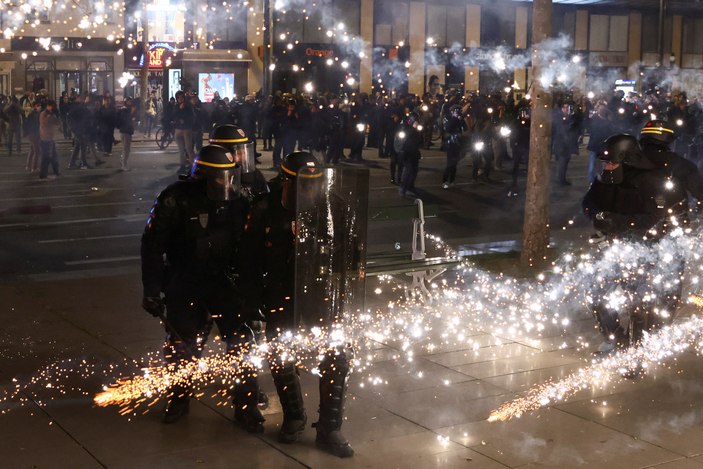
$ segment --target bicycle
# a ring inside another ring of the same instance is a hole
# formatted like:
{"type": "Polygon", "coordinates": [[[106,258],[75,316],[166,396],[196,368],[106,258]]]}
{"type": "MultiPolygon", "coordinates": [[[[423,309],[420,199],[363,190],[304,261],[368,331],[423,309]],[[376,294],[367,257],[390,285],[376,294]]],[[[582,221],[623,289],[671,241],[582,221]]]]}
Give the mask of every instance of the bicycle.
{"type": "Polygon", "coordinates": [[[171,128],[165,128],[161,127],[156,130],[155,139],[158,147],[163,150],[167,148],[174,140],[174,130],[171,128]]]}

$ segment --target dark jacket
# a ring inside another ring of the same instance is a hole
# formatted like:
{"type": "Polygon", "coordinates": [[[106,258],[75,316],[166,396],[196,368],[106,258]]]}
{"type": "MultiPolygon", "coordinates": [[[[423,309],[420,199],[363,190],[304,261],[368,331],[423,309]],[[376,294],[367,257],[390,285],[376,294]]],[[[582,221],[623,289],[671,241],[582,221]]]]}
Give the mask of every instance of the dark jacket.
{"type": "MultiPolygon", "coordinates": [[[[656,228],[658,235],[666,231],[665,226],[670,211],[684,217],[688,210],[686,193],[682,186],[674,182],[673,188],[667,189],[666,185],[668,174],[662,169],[645,170],[623,165],[623,181],[619,184],[606,184],[598,180],[594,181],[582,202],[583,212],[594,222],[594,227],[608,235],[625,238],[641,239],[651,228],[656,228]],[[598,216],[602,212],[607,212],[607,216],[598,216]]],[[[653,233],[650,237],[656,237],[653,233]]]]}
{"type": "Polygon", "coordinates": [[[159,194],[149,216],[141,242],[142,279],[145,296],[157,296],[168,288],[198,287],[213,282],[219,282],[238,270],[238,251],[248,205],[247,199],[241,198],[220,205],[207,199],[206,182],[189,179],[171,184],[159,194]]]}
{"type": "Polygon", "coordinates": [[[123,134],[134,135],[134,124],[136,117],[136,112],[135,108],[131,107],[125,107],[119,110],[118,117],[119,131],[123,134]]]}
{"type": "Polygon", "coordinates": [[[282,187],[278,178],[268,182],[272,190],[254,203],[247,218],[242,245],[242,269],[241,280],[242,290],[245,300],[245,313],[249,319],[259,319],[259,310],[264,314],[268,323],[266,327],[289,327],[293,325],[293,302],[295,283],[295,239],[292,224],[295,219],[295,213],[284,208],[281,203],[282,187]]]}
{"type": "Polygon", "coordinates": [[[173,108],[170,117],[174,124],[174,129],[184,129],[191,130],[193,127],[195,117],[192,106],[188,102],[184,102],[182,106],[177,103],[173,108]]]}

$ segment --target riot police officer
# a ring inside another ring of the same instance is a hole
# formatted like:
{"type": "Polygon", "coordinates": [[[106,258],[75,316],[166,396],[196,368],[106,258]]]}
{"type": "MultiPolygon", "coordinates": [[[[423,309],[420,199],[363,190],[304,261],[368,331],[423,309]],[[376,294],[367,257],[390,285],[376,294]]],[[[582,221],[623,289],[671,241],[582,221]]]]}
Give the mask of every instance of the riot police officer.
{"type": "Polygon", "coordinates": [[[595,228],[607,235],[640,239],[649,235],[649,230],[667,217],[670,209],[682,216],[687,210],[687,198],[682,186],[674,183],[668,184],[669,175],[663,169],[656,166],[641,149],[635,137],[627,134],[620,134],[607,138],[599,156],[605,163],[599,178],[592,184],[583,200],[582,205],[585,213],[593,222],[595,228]]]}
{"type": "Polygon", "coordinates": [[[251,202],[257,195],[269,192],[265,177],[256,167],[256,160],[255,145],[245,132],[240,128],[232,124],[218,125],[213,129],[209,141],[212,144],[220,145],[229,150],[231,154],[235,157],[235,161],[241,166],[241,191],[251,202]]]}
{"type": "MultiPolygon", "coordinates": [[[[269,340],[294,327],[295,289],[295,257],[296,235],[296,210],[300,209],[301,194],[314,193],[316,185],[322,182],[322,167],[312,154],[305,152],[295,152],[286,156],[281,163],[279,176],[270,182],[271,192],[255,203],[248,217],[243,248],[242,284],[246,299],[246,309],[253,318],[264,310],[266,318],[266,334],[269,340]]],[[[346,438],[340,433],[346,389],[346,378],[349,371],[349,362],[343,350],[329,350],[320,364],[320,394],[319,421],[314,425],[317,430],[316,444],[321,448],[340,457],[353,456],[353,450],[346,438]]],[[[294,443],[305,429],[307,420],[296,363],[284,359],[273,352],[269,363],[284,415],[278,438],[281,443],[294,443]]],[[[251,399],[245,405],[252,406],[255,402],[251,399]]]]}
{"type": "Polygon", "coordinates": [[[654,120],[646,123],[640,132],[639,142],[646,157],[658,168],[666,171],[672,182],[683,187],[685,191],[697,199],[698,203],[703,200],[703,179],[694,163],[673,152],[670,148],[677,138],[677,132],[667,122],[660,120],[654,120]]]}
{"type": "MultiPolygon", "coordinates": [[[[607,237],[637,241],[654,242],[669,230],[685,221],[688,210],[686,190],[671,177],[671,173],[662,167],[657,167],[642,151],[635,136],[620,134],[608,138],[598,156],[605,161],[603,170],[598,179],[594,181],[582,202],[583,211],[593,222],[594,228],[607,237]]],[[[611,350],[616,344],[640,339],[629,335],[635,319],[641,324],[646,318],[650,328],[659,319],[648,311],[656,308],[638,308],[633,311],[642,311],[635,317],[629,317],[633,312],[628,310],[614,311],[599,303],[594,306],[594,311],[606,340],[599,349],[602,353],[611,350]],[[628,326],[621,325],[626,317],[628,321],[628,326]]],[[[654,296],[663,298],[665,308],[675,309],[680,293],[680,283],[670,290],[654,296]]],[[[637,278],[615,278],[613,283],[633,292],[638,289],[637,278]]],[[[632,334],[640,334],[639,329],[632,329],[632,334]]],[[[603,297],[602,292],[596,297],[603,297]]]]}
{"type": "MultiPolygon", "coordinates": [[[[177,367],[185,361],[193,360],[201,356],[205,342],[214,321],[230,347],[235,336],[233,332],[241,321],[238,316],[240,300],[232,275],[236,270],[239,242],[243,232],[248,203],[240,194],[240,166],[227,148],[208,144],[194,161],[191,177],[171,184],[159,194],[149,216],[141,242],[143,297],[142,306],[148,312],[163,319],[166,329],[164,352],[167,362],[177,367]]],[[[163,423],[173,423],[188,412],[191,392],[187,383],[178,383],[169,388],[168,401],[163,417],[163,423]]]]}

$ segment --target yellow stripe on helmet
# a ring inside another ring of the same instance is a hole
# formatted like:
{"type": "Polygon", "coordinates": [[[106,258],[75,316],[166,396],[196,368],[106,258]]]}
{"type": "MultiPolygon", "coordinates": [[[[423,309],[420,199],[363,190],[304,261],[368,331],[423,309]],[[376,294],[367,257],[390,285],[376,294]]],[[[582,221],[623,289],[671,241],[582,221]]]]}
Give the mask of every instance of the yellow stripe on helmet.
{"type": "Polygon", "coordinates": [[[194,164],[201,165],[216,168],[232,168],[237,166],[237,163],[235,162],[223,164],[219,164],[206,162],[196,159],[194,164]]]}
{"type": "Polygon", "coordinates": [[[648,133],[653,134],[662,135],[663,132],[667,132],[672,134],[676,132],[674,130],[662,127],[646,127],[641,130],[642,134],[648,133]]]}
{"type": "Polygon", "coordinates": [[[246,143],[250,140],[248,138],[244,137],[245,138],[225,139],[212,139],[212,138],[208,141],[211,143],[246,143]]]}
{"type": "Polygon", "coordinates": [[[312,173],[308,174],[302,173],[297,173],[285,167],[285,165],[281,164],[280,166],[283,172],[290,175],[294,177],[298,177],[299,176],[303,178],[317,178],[322,176],[322,172],[312,173]]]}

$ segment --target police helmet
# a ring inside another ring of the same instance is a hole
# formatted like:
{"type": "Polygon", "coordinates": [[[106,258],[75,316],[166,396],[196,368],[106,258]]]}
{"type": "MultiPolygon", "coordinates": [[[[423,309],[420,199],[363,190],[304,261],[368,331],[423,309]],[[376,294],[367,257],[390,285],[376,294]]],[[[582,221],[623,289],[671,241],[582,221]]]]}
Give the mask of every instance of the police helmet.
{"type": "Polygon", "coordinates": [[[677,137],[675,130],[666,122],[662,120],[653,120],[646,123],[640,132],[640,136],[639,140],[642,145],[651,144],[663,146],[667,146],[675,141],[677,137]]]}
{"type": "Polygon", "coordinates": [[[226,148],[218,145],[211,144],[203,147],[194,160],[191,176],[194,179],[201,180],[205,179],[207,184],[207,194],[208,198],[214,201],[226,201],[238,197],[241,185],[241,167],[235,159],[234,155],[226,148]]]}
{"type": "Polygon", "coordinates": [[[254,172],[256,164],[256,156],[253,144],[242,129],[232,124],[225,124],[214,127],[210,137],[209,142],[227,148],[235,158],[235,160],[241,167],[242,173],[249,173],[254,172]]]}
{"type": "Polygon", "coordinates": [[[600,159],[613,164],[622,164],[641,169],[655,169],[653,163],[644,155],[638,142],[634,136],[627,134],[617,134],[606,139],[603,143],[597,154],[600,159]]]}
{"type": "Polygon", "coordinates": [[[291,153],[284,157],[280,165],[280,176],[283,181],[283,190],[281,202],[284,208],[295,211],[306,210],[314,206],[321,189],[323,172],[322,165],[310,152],[301,151],[291,153]]]}
{"type": "Polygon", "coordinates": [[[315,178],[321,176],[322,166],[312,153],[305,151],[298,151],[289,154],[284,157],[280,165],[281,176],[285,178],[294,178],[299,176],[303,178],[315,178]]]}

